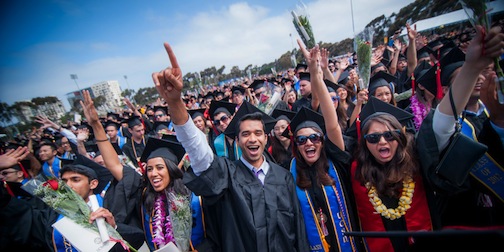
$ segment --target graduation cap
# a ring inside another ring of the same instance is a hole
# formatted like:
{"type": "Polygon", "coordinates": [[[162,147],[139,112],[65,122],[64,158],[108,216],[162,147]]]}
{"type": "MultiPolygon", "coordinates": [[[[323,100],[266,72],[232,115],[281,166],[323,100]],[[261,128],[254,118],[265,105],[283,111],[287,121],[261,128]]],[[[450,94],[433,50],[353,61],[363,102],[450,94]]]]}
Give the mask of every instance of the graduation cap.
{"type": "Polygon", "coordinates": [[[214,94],[215,97],[222,96],[220,97],[224,97],[224,92],[220,91],[216,91],[214,94]]]}
{"type": "MultiPolygon", "coordinates": [[[[413,71],[413,76],[409,76],[409,77],[406,82],[410,82],[411,84],[412,91],[412,95],[413,97],[415,90],[416,92],[416,82],[418,82],[418,78],[421,76],[421,72],[430,69],[432,66],[426,61],[422,61],[416,66],[414,72],[413,71]]],[[[423,84],[422,85],[425,87],[423,84]]]]}
{"type": "Polygon", "coordinates": [[[378,87],[386,86],[389,87],[393,94],[394,87],[393,89],[393,85],[395,84],[391,83],[396,81],[396,77],[384,71],[380,71],[374,75],[370,78],[369,91],[370,94],[373,95],[378,87]]]}
{"type": "Polygon", "coordinates": [[[160,157],[165,158],[169,160],[178,165],[184,156],[186,152],[182,145],[178,142],[171,141],[162,139],[152,138],[148,138],[145,148],[140,159],[141,162],[147,162],[150,158],[160,157]]]}
{"type": "Polygon", "coordinates": [[[428,69],[424,69],[417,75],[419,76],[416,80],[417,83],[420,84],[436,97],[438,97],[438,90],[436,78],[436,71],[437,67],[435,66],[428,69]]]}
{"type": "Polygon", "coordinates": [[[439,38],[437,39],[432,41],[427,44],[428,47],[432,49],[431,50],[435,51],[439,49],[443,46],[442,39],[443,38],[439,38]]]}
{"type": "Polygon", "coordinates": [[[349,71],[348,69],[344,71],[343,71],[340,76],[338,80],[338,84],[341,84],[346,85],[347,81],[348,83],[349,77],[349,71]]]}
{"type": "Polygon", "coordinates": [[[249,88],[251,88],[255,91],[260,88],[264,86],[265,82],[264,80],[260,79],[255,79],[249,86],[249,88]]]}
{"type": "Polygon", "coordinates": [[[214,99],[214,93],[210,92],[209,92],[202,98],[207,99],[214,99]]]}
{"type": "Polygon", "coordinates": [[[97,188],[93,190],[95,194],[100,194],[110,181],[114,179],[112,175],[108,169],[83,155],[76,153],[76,158],[72,160],[68,159],[61,159],[62,168],[60,170],[60,175],[68,171],[72,171],[87,176],[91,179],[89,180],[96,179],[99,181],[97,188]]]}
{"type": "Polygon", "coordinates": [[[443,57],[439,61],[441,69],[441,84],[444,86],[449,86],[450,82],[450,77],[456,69],[457,69],[462,66],[465,61],[465,53],[458,48],[459,47],[454,47],[443,57]]]}
{"type": "Polygon", "coordinates": [[[128,123],[128,127],[131,128],[136,127],[134,126],[141,125],[142,123],[142,122],[139,116],[133,116],[129,118],[125,121],[128,123]]]}
{"type": "Polygon", "coordinates": [[[299,78],[300,82],[302,80],[310,81],[310,73],[308,72],[303,72],[299,73],[299,78]]]}
{"type": "Polygon", "coordinates": [[[307,64],[299,63],[298,63],[295,68],[296,73],[297,71],[298,73],[299,69],[302,69],[307,70],[308,69],[308,65],[307,64]]]}
{"type": "Polygon", "coordinates": [[[261,113],[263,121],[266,127],[265,132],[270,132],[273,128],[276,123],[276,120],[253,105],[248,102],[249,101],[244,100],[244,101],[238,110],[233,117],[231,121],[228,126],[224,132],[225,135],[229,137],[234,139],[238,133],[239,129],[237,128],[239,120],[244,116],[248,114],[257,113],[255,112],[261,113]]]}
{"type": "Polygon", "coordinates": [[[443,57],[447,54],[448,54],[450,50],[458,46],[452,41],[454,40],[449,40],[445,42],[443,42],[444,46],[439,49],[440,51],[440,56],[443,57]]]}
{"type": "Polygon", "coordinates": [[[232,92],[232,94],[239,94],[243,95],[245,92],[245,88],[240,85],[235,85],[237,86],[233,86],[231,90],[232,92]]]}
{"type": "Polygon", "coordinates": [[[388,66],[390,64],[391,60],[391,56],[392,56],[390,51],[386,49],[386,51],[385,49],[382,55],[382,58],[381,63],[382,63],[386,66],[388,66]]]}
{"type": "Polygon", "coordinates": [[[360,113],[357,120],[350,126],[346,132],[346,135],[356,137],[360,134],[361,129],[365,123],[367,118],[374,114],[378,112],[387,113],[393,116],[404,126],[408,126],[413,116],[412,114],[391,104],[384,102],[373,96],[370,96],[368,102],[365,104],[360,113]],[[361,128],[356,129],[358,125],[361,128]]]}
{"type": "Polygon", "coordinates": [[[405,55],[401,53],[400,53],[398,57],[398,61],[406,61],[407,59],[405,55]]]}
{"type": "Polygon", "coordinates": [[[107,118],[111,117],[115,120],[118,120],[120,117],[120,115],[116,113],[112,112],[108,112],[107,114],[107,118]]]}
{"type": "Polygon", "coordinates": [[[156,133],[164,129],[169,130],[168,123],[170,122],[164,121],[155,121],[153,125],[153,128],[156,133]]]}
{"type": "Polygon", "coordinates": [[[93,129],[89,124],[88,122],[83,121],[78,127],[77,125],[77,129],[88,129],[89,133],[91,134],[93,133],[93,129]]]}
{"type": "Polygon", "coordinates": [[[209,111],[209,115],[213,118],[216,114],[224,112],[225,113],[229,115],[233,115],[235,111],[236,105],[236,104],[228,102],[222,101],[213,100],[210,105],[209,111]]]}
{"type": "Polygon", "coordinates": [[[296,113],[290,110],[276,109],[274,109],[271,116],[277,121],[280,120],[285,120],[290,123],[296,114],[296,113]]]}
{"type": "Polygon", "coordinates": [[[206,109],[191,109],[193,110],[188,110],[188,112],[190,115],[192,119],[194,119],[198,117],[198,116],[202,116],[200,117],[205,118],[204,114],[206,109]]]}
{"type": "Polygon", "coordinates": [[[386,67],[384,63],[380,62],[379,63],[371,67],[371,72],[375,71],[377,68],[382,67],[386,67]]]}
{"type": "Polygon", "coordinates": [[[292,133],[295,135],[297,131],[303,128],[311,127],[318,128],[325,135],[326,130],[325,129],[325,124],[323,116],[319,113],[311,109],[306,107],[302,107],[295,115],[292,119],[290,123],[288,128],[282,133],[283,136],[290,137],[292,133]],[[291,132],[288,131],[293,131],[291,132]]]}
{"type": "Polygon", "coordinates": [[[109,126],[113,126],[118,130],[120,129],[121,125],[117,122],[110,120],[106,121],[103,125],[103,126],[105,129],[109,126]]]}
{"type": "Polygon", "coordinates": [[[338,84],[335,83],[327,79],[324,79],[324,82],[329,92],[337,92],[335,91],[339,88],[338,84]]]}
{"type": "Polygon", "coordinates": [[[433,52],[431,48],[427,46],[425,46],[423,47],[417,51],[417,58],[418,60],[422,58],[426,58],[431,56],[429,55],[433,53],[433,52]]]}
{"type": "Polygon", "coordinates": [[[166,106],[154,106],[154,112],[161,111],[166,115],[168,115],[168,107],[166,106]]]}
{"type": "Polygon", "coordinates": [[[282,78],[281,81],[282,84],[284,84],[288,82],[293,82],[291,79],[287,78],[282,78]]]}

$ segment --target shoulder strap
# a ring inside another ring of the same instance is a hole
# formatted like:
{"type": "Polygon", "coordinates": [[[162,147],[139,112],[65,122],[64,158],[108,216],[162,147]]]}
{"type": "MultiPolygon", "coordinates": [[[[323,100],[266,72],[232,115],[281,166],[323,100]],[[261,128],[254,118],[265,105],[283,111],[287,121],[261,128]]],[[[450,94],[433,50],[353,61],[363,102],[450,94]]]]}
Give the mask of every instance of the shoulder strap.
{"type": "MultiPolygon", "coordinates": [[[[461,128],[461,124],[457,113],[456,111],[454,102],[452,92],[452,88],[450,84],[449,90],[449,94],[450,102],[454,118],[456,122],[455,128],[456,132],[460,132],[461,128]]],[[[462,114],[462,121],[464,120],[466,112],[465,113],[465,109],[462,114]]]]}

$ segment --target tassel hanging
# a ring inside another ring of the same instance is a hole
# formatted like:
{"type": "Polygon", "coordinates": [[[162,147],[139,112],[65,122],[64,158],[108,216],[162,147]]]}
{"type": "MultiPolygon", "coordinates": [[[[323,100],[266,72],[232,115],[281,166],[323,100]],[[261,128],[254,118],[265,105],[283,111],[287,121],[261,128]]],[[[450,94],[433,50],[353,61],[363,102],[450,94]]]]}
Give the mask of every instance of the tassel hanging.
{"type": "Polygon", "coordinates": [[[436,98],[439,100],[443,98],[443,94],[441,80],[441,74],[440,63],[438,62],[437,64],[436,77],[437,91],[436,98]]]}
{"type": "Polygon", "coordinates": [[[20,167],[23,173],[24,178],[30,178],[30,175],[29,175],[24,167],[21,162],[18,162],[18,164],[20,167]]]}
{"type": "Polygon", "coordinates": [[[415,77],[413,72],[411,75],[411,81],[412,95],[410,96],[414,96],[415,94],[415,77]]]}
{"type": "Polygon", "coordinates": [[[360,141],[361,137],[361,123],[359,115],[356,120],[357,134],[358,141],[360,141]]]}

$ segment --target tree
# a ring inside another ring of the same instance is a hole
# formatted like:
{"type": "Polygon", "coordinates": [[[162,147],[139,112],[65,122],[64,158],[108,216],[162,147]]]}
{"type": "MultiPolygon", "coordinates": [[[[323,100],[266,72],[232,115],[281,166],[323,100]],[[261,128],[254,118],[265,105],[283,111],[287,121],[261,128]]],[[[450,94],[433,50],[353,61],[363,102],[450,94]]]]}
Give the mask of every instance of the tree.
{"type": "Polygon", "coordinates": [[[7,103],[3,102],[0,102],[0,120],[4,125],[10,122],[14,116],[10,107],[7,103]]]}
{"type": "Polygon", "coordinates": [[[121,96],[124,97],[129,98],[127,99],[132,100],[135,94],[135,91],[132,89],[124,89],[126,90],[122,91],[121,96]]]}
{"type": "Polygon", "coordinates": [[[99,107],[105,105],[107,101],[105,97],[102,95],[98,96],[93,99],[93,101],[96,107],[99,107]]]}
{"type": "Polygon", "coordinates": [[[148,87],[146,88],[140,88],[135,95],[134,98],[137,104],[142,105],[149,104],[155,102],[159,96],[159,95],[155,87],[148,87]]]}

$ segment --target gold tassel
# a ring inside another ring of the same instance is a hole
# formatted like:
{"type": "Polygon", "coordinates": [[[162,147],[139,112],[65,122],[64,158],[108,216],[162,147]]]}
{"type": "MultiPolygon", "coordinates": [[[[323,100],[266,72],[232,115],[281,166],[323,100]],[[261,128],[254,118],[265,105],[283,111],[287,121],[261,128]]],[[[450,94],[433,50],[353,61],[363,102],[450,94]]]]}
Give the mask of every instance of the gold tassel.
{"type": "Polygon", "coordinates": [[[322,237],[322,244],[324,248],[324,251],[327,252],[329,251],[330,246],[327,242],[325,238],[326,237],[322,237]]]}

